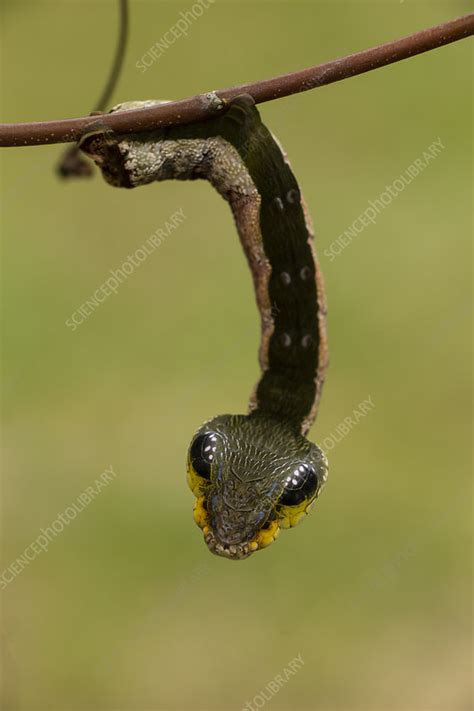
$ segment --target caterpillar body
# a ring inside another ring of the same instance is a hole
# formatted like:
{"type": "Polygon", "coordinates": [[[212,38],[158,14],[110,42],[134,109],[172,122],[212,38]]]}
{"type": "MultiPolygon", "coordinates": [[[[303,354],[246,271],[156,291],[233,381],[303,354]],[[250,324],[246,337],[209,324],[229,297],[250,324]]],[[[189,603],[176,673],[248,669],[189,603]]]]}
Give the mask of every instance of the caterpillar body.
{"type": "MultiPolygon", "coordinates": [[[[188,482],[196,498],[193,514],[211,552],[232,559],[242,559],[273,542],[281,529],[294,526],[309,512],[326,481],[328,468],[324,452],[305,437],[316,415],[327,365],[326,307],[322,276],[315,256],[313,229],[299,186],[282,148],[263,123],[251,97],[237,96],[216,117],[192,124],[118,136],[101,129],[86,135],[80,147],[99,164],[106,180],[114,186],[131,188],[166,179],[207,179],[230,205],[242,246],[251,271],[261,323],[261,339],[259,358],[262,374],[252,393],[248,415],[222,415],[207,421],[194,435],[188,453],[188,482]]],[[[139,108],[157,102],[134,102],[118,105],[114,110],[139,108]]]]}

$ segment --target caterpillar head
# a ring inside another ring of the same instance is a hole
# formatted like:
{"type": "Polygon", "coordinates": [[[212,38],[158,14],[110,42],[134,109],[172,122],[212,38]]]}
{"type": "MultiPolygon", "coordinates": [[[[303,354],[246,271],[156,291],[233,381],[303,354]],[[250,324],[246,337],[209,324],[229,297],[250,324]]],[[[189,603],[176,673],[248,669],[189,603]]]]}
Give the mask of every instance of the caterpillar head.
{"type": "Polygon", "coordinates": [[[242,559],[271,544],[277,537],[281,528],[290,528],[300,522],[311,509],[326,481],[328,468],[326,457],[320,448],[276,422],[255,413],[249,416],[219,416],[204,424],[192,439],[188,454],[188,483],[195,496],[194,519],[203,532],[206,543],[213,553],[232,559],[242,559]]]}

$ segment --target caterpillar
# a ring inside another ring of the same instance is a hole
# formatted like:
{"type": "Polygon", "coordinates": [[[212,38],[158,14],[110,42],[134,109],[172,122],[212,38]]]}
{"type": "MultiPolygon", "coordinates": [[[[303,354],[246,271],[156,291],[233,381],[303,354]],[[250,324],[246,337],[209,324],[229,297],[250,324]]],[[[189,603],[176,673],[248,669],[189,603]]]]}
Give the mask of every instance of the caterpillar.
{"type": "MultiPolygon", "coordinates": [[[[322,450],[305,437],[316,416],[328,360],[326,329],[326,304],[322,277],[315,254],[313,228],[299,187],[283,149],[263,123],[251,97],[244,95],[233,98],[215,117],[186,125],[121,135],[99,129],[84,136],[79,145],[100,166],[105,180],[114,186],[132,188],[161,180],[207,180],[230,205],[241,244],[251,271],[261,323],[260,363],[262,374],[251,395],[248,414],[221,415],[205,421],[192,438],[187,457],[187,481],[195,497],[194,517],[211,552],[229,559],[243,559],[273,543],[282,528],[294,527],[311,509],[327,480],[328,462],[322,450]]],[[[111,111],[133,109],[158,103],[149,101],[120,104],[111,111]]]]}

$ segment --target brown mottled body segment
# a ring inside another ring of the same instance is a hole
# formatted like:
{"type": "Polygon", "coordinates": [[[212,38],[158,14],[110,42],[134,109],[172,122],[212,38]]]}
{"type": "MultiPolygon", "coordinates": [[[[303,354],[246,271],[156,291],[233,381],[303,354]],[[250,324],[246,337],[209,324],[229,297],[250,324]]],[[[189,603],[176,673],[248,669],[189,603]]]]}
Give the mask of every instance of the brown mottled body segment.
{"type": "MultiPolygon", "coordinates": [[[[129,188],[167,179],[207,179],[230,205],[241,242],[251,270],[261,322],[262,336],[259,353],[262,377],[255,387],[250,403],[250,412],[265,412],[269,417],[286,421],[294,430],[306,434],[316,415],[327,365],[326,306],[322,277],[315,254],[312,223],[285,153],[261,121],[259,114],[250,97],[243,96],[233,100],[225,111],[215,118],[192,125],[175,127],[147,133],[110,136],[100,131],[84,138],[80,147],[94,158],[111,184],[129,188]]],[[[116,110],[138,108],[142,101],[117,106],[116,110]]]]}

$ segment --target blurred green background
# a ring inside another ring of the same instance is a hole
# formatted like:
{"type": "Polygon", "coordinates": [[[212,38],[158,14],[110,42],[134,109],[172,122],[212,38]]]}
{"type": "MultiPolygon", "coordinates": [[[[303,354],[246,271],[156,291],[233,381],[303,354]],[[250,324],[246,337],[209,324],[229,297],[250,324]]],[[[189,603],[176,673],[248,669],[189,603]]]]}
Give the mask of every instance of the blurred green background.
{"type": "MultiPolygon", "coordinates": [[[[369,395],[376,406],[330,453],[330,483],[310,518],[265,551],[237,564],[210,555],[192,518],[193,498],[185,484],[185,455],[191,435],[203,420],[218,413],[244,412],[257,374],[259,327],[249,275],[226,203],[205,183],[167,183],[127,192],[109,188],[97,173],[91,181],[60,183],[54,172],[62,146],[3,150],[3,562],[6,568],[111,463],[118,478],[2,592],[3,708],[10,710],[239,710],[252,700],[299,653],[305,666],[268,702],[272,709],[455,711],[470,707],[470,584],[469,541],[470,483],[471,121],[470,42],[466,40],[375,72],[261,106],[263,118],[287,150],[312,214],[328,293],[331,366],[312,440],[322,441],[369,395]],[[180,207],[187,215],[184,224],[73,334],[65,321],[116,268],[180,207]],[[332,263],[323,251],[439,136],[446,149],[332,263]]],[[[178,98],[302,68],[383,42],[468,12],[471,3],[458,1],[216,2],[144,74],[135,64],[193,3],[134,0],[126,66],[112,103],[131,99],[178,98]]],[[[101,90],[116,42],[117,14],[113,0],[3,0],[3,122],[87,115],[101,90]]]]}

